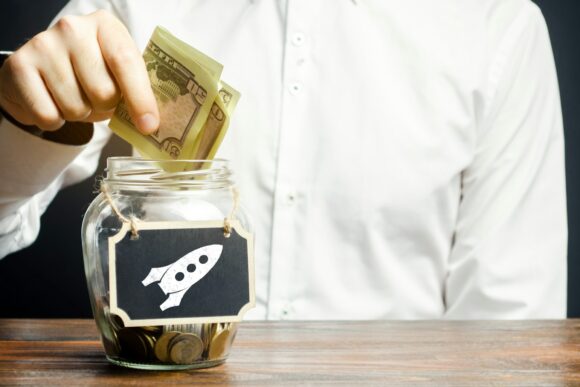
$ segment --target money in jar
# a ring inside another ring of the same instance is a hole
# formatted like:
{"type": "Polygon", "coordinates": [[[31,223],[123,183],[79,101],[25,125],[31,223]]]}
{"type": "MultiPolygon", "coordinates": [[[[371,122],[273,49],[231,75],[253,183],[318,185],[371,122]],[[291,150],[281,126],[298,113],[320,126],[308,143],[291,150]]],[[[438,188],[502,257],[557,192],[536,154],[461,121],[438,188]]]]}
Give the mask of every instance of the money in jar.
{"type": "Polygon", "coordinates": [[[83,247],[85,270],[95,318],[107,358],[115,364],[139,369],[168,370],[208,367],[224,363],[233,347],[236,330],[245,312],[255,304],[252,229],[240,204],[241,194],[235,184],[232,169],[226,160],[151,160],[127,157],[108,158],[106,176],[101,183],[101,192],[89,207],[83,222],[83,247]]]}

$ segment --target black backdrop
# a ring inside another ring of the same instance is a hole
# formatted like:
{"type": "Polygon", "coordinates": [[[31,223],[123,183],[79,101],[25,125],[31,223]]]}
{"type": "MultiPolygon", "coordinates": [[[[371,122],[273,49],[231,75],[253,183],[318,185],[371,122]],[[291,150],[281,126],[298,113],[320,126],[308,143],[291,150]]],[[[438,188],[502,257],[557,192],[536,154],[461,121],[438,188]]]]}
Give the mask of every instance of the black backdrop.
{"type": "MultiPolygon", "coordinates": [[[[91,313],[84,275],[80,237],[80,228],[83,214],[94,194],[94,177],[83,183],[64,189],[56,198],[43,217],[41,232],[37,241],[33,246],[11,255],[0,261],[0,317],[91,317],[91,313]]],[[[569,238],[568,313],[569,317],[580,317],[580,285],[576,280],[580,272],[580,189],[580,171],[574,167],[580,165],[580,156],[575,154],[574,149],[580,145],[580,64],[580,0],[535,0],[542,10],[547,21],[552,41],[558,71],[563,107],[566,143],[569,238]]],[[[14,49],[46,26],[67,0],[1,0],[0,5],[0,49],[14,49]]],[[[130,146],[117,139],[113,139],[106,148],[104,154],[130,154],[130,146]]],[[[102,164],[97,173],[102,173],[102,164]]]]}

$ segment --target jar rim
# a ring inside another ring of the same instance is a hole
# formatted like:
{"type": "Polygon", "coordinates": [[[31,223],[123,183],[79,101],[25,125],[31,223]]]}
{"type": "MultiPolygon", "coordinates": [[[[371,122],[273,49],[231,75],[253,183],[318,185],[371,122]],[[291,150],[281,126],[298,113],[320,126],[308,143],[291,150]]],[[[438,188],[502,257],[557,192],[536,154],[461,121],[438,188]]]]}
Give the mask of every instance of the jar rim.
{"type": "Polygon", "coordinates": [[[228,159],[218,158],[211,160],[173,160],[147,159],[139,157],[123,156],[116,156],[107,158],[106,175],[103,182],[116,186],[134,187],[183,188],[207,189],[216,188],[225,188],[233,185],[232,172],[229,167],[228,159]]]}

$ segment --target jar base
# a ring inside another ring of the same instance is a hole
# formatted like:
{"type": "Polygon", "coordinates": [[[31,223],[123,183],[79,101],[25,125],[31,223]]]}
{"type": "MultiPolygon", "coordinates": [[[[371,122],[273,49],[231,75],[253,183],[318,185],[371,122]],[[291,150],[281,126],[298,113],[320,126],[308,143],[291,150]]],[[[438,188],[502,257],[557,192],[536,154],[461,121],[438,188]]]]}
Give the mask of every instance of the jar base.
{"type": "Polygon", "coordinates": [[[181,365],[177,364],[166,364],[144,363],[132,362],[122,359],[106,356],[108,361],[116,365],[128,368],[144,370],[159,371],[170,371],[183,370],[207,368],[214,367],[223,364],[227,359],[205,360],[197,362],[190,364],[181,365]]]}

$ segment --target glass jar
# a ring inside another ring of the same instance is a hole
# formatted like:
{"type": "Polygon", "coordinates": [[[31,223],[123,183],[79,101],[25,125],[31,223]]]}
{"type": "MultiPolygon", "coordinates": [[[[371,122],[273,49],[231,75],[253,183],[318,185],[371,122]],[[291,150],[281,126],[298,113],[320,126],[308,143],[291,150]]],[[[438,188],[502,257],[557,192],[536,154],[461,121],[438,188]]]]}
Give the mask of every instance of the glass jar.
{"type": "MultiPolygon", "coordinates": [[[[239,324],[233,320],[223,321],[210,319],[206,322],[197,319],[195,323],[184,322],[136,326],[127,326],[121,315],[112,312],[111,298],[110,247],[110,239],[119,233],[127,222],[138,229],[143,222],[221,221],[227,231],[229,217],[235,210],[235,219],[243,229],[251,233],[249,222],[243,211],[237,204],[237,192],[226,160],[208,160],[172,161],[150,160],[131,157],[114,157],[107,160],[107,173],[101,184],[101,194],[96,197],[85,214],[82,230],[84,265],[93,312],[107,357],[112,363],[133,368],[163,370],[171,370],[210,367],[223,363],[227,358],[239,324]]],[[[250,293],[253,297],[253,282],[250,293]]],[[[251,274],[249,281],[254,281],[251,274]]]]}

